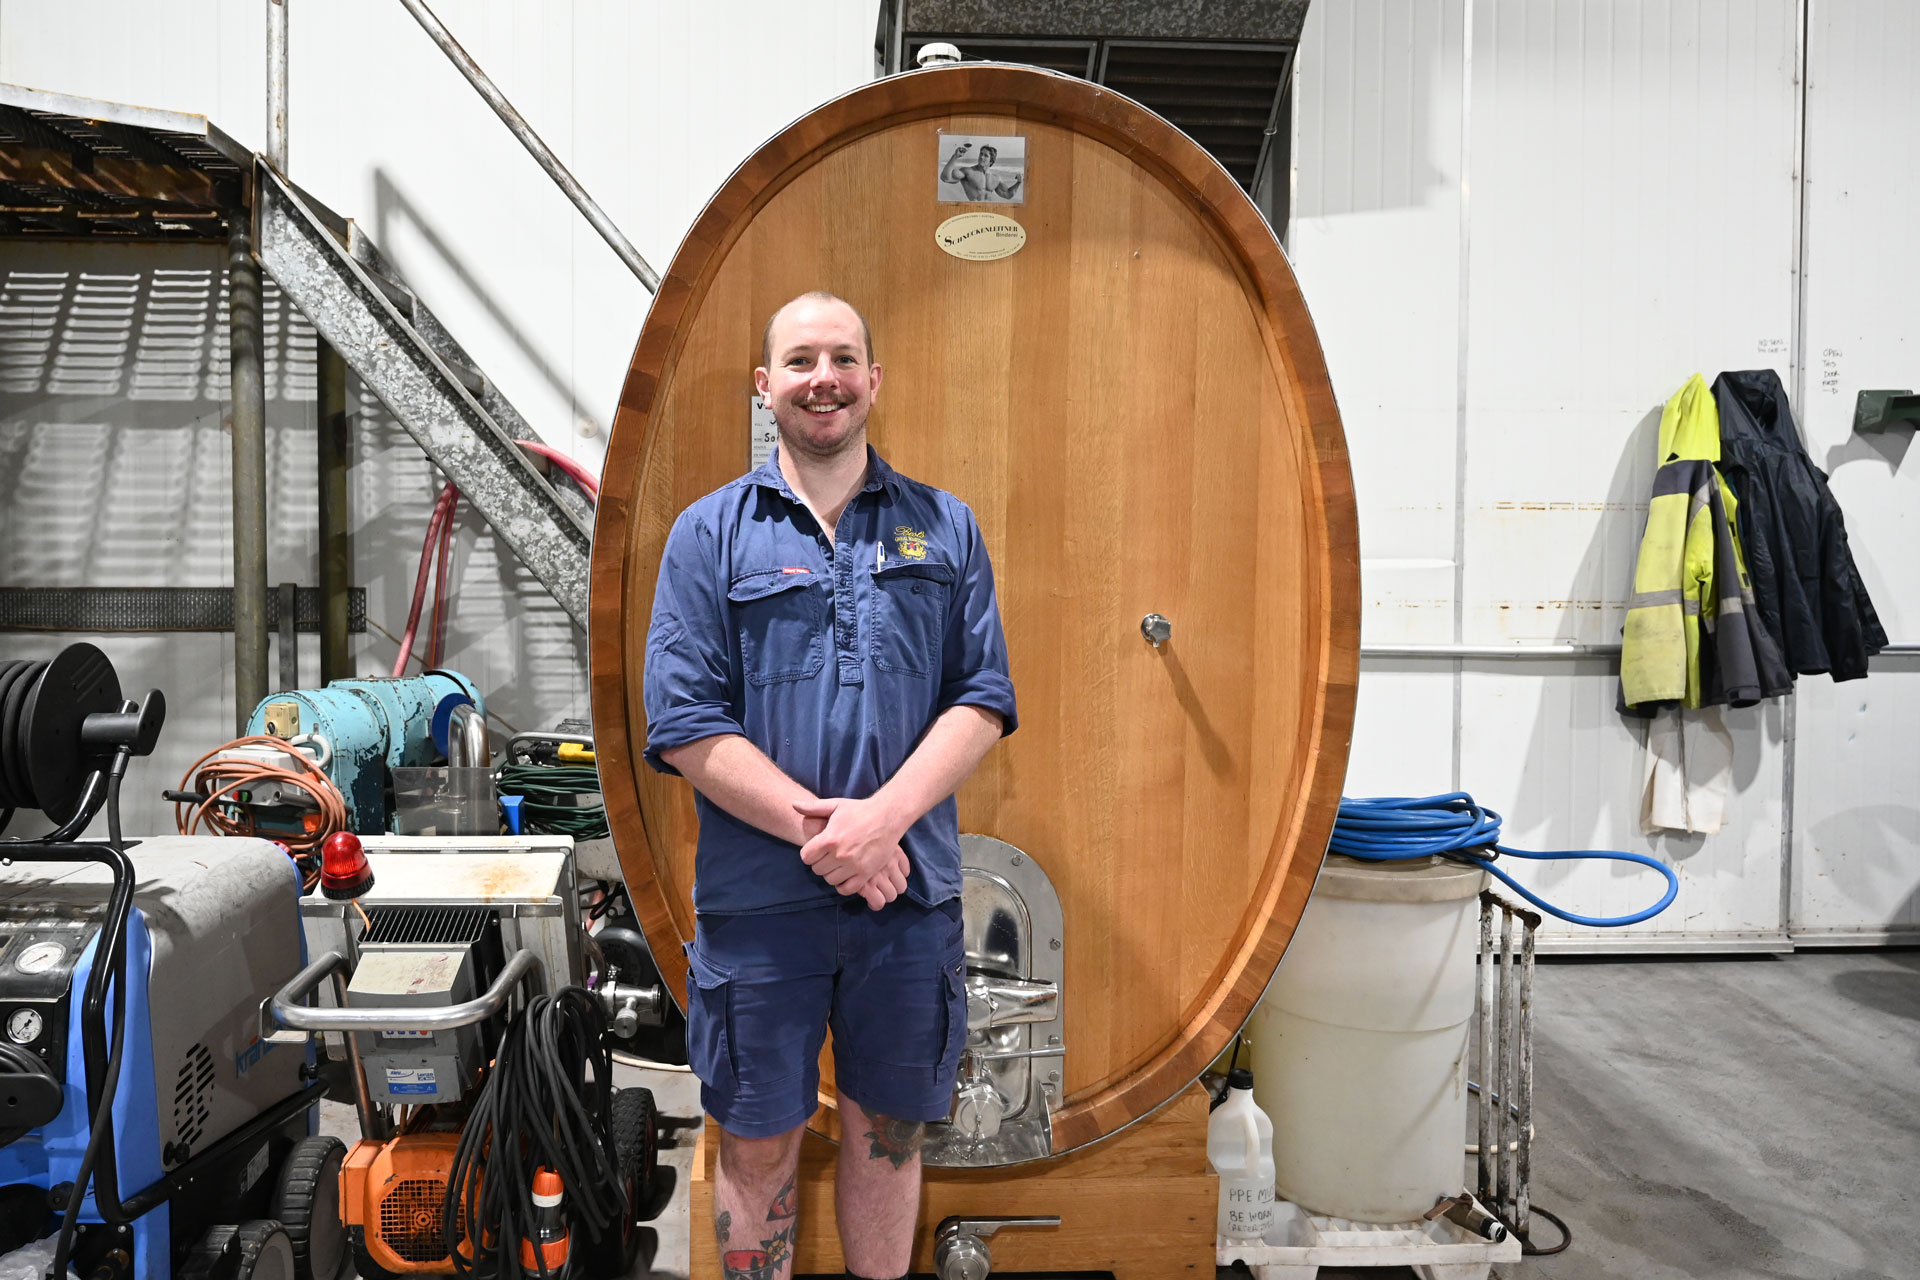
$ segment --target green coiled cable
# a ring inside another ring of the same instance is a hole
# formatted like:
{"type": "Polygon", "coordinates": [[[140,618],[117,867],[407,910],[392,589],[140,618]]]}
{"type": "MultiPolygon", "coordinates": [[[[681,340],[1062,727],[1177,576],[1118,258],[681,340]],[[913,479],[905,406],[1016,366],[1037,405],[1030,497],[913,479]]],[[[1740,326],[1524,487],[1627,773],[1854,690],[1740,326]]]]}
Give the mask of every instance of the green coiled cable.
{"type": "Polygon", "coordinates": [[[605,838],[610,834],[596,769],[591,765],[535,765],[507,764],[500,767],[495,780],[498,794],[522,796],[522,829],[535,833],[568,835],[578,840],[605,838]],[[581,802],[590,796],[591,803],[581,802]]]}

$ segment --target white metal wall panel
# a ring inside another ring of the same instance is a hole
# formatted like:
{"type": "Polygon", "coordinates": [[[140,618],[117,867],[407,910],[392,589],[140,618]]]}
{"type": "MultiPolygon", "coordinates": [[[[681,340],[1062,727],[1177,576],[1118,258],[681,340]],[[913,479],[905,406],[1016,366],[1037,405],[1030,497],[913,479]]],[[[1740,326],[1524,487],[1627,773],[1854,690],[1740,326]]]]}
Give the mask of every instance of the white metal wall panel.
{"type": "MultiPolygon", "coordinates": [[[[1311,12],[1298,66],[1294,257],[1324,339],[1353,450],[1361,511],[1368,643],[1445,643],[1453,637],[1453,476],[1461,399],[1465,405],[1464,642],[1617,642],[1652,473],[1659,407],[1691,372],[1787,363],[1794,323],[1796,4],[1791,0],[1608,4],[1475,0],[1467,139],[1460,139],[1463,0],[1445,6],[1319,5],[1311,12]],[[1440,54],[1426,93],[1409,48],[1422,39],[1440,54]],[[1401,177],[1423,150],[1430,166],[1426,189],[1401,177]],[[1459,359],[1463,251],[1467,268],[1466,359],[1459,359]]],[[[1680,869],[1684,893],[1675,911],[1639,932],[1779,939],[1782,823],[1780,709],[1729,714],[1738,759],[1728,827],[1714,837],[1644,837],[1639,830],[1644,731],[1615,712],[1615,676],[1592,663],[1464,664],[1456,704],[1451,664],[1370,660],[1365,666],[1348,792],[1374,794],[1445,790],[1457,731],[1460,783],[1507,817],[1510,842],[1537,848],[1613,847],[1656,853],[1680,869]]],[[[1646,904],[1661,888],[1649,874],[1598,866],[1527,868],[1521,877],[1590,914],[1620,914],[1646,904]]]]}
{"type": "Polygon", "coordinates": [[[1452,639],[1453,484],[1457,391],[1462,29],[1460,4],[1434,5],[1421,0],[1358,0],[1310,7],[1296,65],[1296,198],[1289,240],[1292,258],[1326,353],[1354,467],[1364,561],[1364,633],[1369,641],[1387,643],[1443,642],[1452,639]]]}
{"type": "MultiPolygon", "coordinates": [[[[1473,75],[1466,472],[1465,633],[1468,643],[1618,642],[1652,474],[1660,406],[1690,373],[1785,361],[1794,319],[1796,12],[1794,0],[1555,4],[1486,0],[1477,7],[1473,75]]],[[[1682,896],[1671,912],[1639,929],[1729,936],[1780,931],[1782,760],[1758,712],[1729,714],[1738,765],[1728,827],[1712,837],[1647,839],[1639,831],[1644,733],[1618,716],[1611,672],[1527,669],[1466,677],[1462,694],[1461,785],[1509,817],[1509,842],[1538,849],[1604,847],[1661,853],[1684,874],[1682,896]]],[[[1586,914],[1616,914],[1648,902],[1651,875],[1592,864],[1537,870],[1532,878],[1586,914]]]]}
{"type": "MultiPolygon", "coordinates": [[[[1452,639],[1460,202],[1462,7],[1415,0],[1360,0],[1310,7],[1294,72],[1295,186],[1289,252],[1324,347],[1354,470],[1363,560],[1363,636],[1371,643],[1441,643],[1452,639]]],[[[1446,790],[1451,770],[1451,669],[1428,662],[1368,663],[1361,681],[1347,793],[1369,795],[1446,790]]]]}
{"type": "Polygon", "coordinates": [[[1659,408],[1690,374],[1785,361],[1795,313],[1793,283],[1796,6],[1794,0],[1673,0],[1669,3],[1540,4],[1530,0],[1484,0],[1478,6],[1474,74],[1468,396],[1466,596],[1468,643],[1546,640],[1617,644],[1654,461],[1659,408]]]}
{"type": "MultiPolygon", "coordinates": [[[[1802,431],[1814,462],[1827,471],[1846,516],[1852,550],[1892,641],[1920,641],[1920,559],[1912,551],[1920,502],[1920,476],[1907,458],[1915,430],[1904,426],[1880,435],[1852,435],[1852,419],[1858,390],[1920,388],[1920,335],[1916,334],[1911,293],[1920,275],[1920,240],[1913,229],[1920,196],[1920,87],[1913,77],[1913,56],[1920,47],[1920,8],[1894,0],[1816,0],[1809,11],[1806,139],[1806,369],[1799,401],[1802,431]]],[[[1836,686],[1821,676],[1801,679],[1796,734],[1794,926],[1798,934],[1846,936],[1920,927],[1920,805],[1914,784],[1920,753],[1920,663],[1893,657],[1874,661],[1870,678],[1836,686]]]]}

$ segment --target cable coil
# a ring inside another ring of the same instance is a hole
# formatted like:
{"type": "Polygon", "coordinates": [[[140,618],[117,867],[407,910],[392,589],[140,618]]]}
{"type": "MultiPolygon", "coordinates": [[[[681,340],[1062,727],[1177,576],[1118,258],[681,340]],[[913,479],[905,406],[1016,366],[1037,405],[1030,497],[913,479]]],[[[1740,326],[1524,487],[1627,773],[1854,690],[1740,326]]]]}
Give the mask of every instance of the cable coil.
{"type": "Polygon", "coordinates": [[[345,798],[319,764],[289,742],[266,735],[250,735],[228,742],[199,758],[186,772],[179,791],[196,793],[199,798],[174,802],[178,834],[190,835],[203,824],[220,836],[260,836],[283,844],[302,870],[307,889],[317,880],[318,870],[312,865],[326,836],[350,826],[345,798]],[[309,815],[301,832],[260,832],[249,809],[237,801],[235,794],[268,782],[291,785],[305,791],[315,803],[315,812],[309,815]],[[299,767],[288,769],[256,761],[216,759],[221,753],[248,746],[267,747],[291,757],[299,767]]]}
{"type": "Polygon", "coordinates": [[[610,834],[598,773],[594,765],[528,765],[504,764],[497,771],[497,789],[500,794],[523,796],[524,829],[533,833],[570,835],[577,840],[605,838],[610,834]],[[579,797],[592,797],[592,803],[576,803],[579,797]]]}
{"type": "Polygon", "coordinates": [[[1405,861],[1441,855],[1481,866],[1539,909],[1568,922],[1591,927],[1621,927],[1650,919],[1665,910],[1676,898],[1680,884],[1674,871],[1660,862],[1642,854],[1609,850],[1534,852],[1500,845],[1501,815],[1475,803],[1469,793],[1459,792],[1423,797],[1342,798],[1328,851],[1367,861],[1405,861]],[[1611,860],[1642,865],[1661,872],[1668,884],[1664,896],[1652,907],[1620,917],[1582,916],[1547,903],[1494,864],[1492,854],[1537,861],[1578,860],[1611,860]]]}
{"type": "Polygon", "coordinates": [[[30,694],[49,664],[45,661],[8,660],[0,663],[0,830],[4,830],[16,809],[38,810],[40,806],[27,767],[31,752],[24,736],[25,707],[30,694]]]}
{"type": "Polygon", "coordinates": [[[462,1132],[447,1184],[442,1216],[443,1241],[457,1273],[516,1280],[527,1274],[550,1275],[543,1256],[536,1252],[536,1267],[524,1266],[519,1243],[536,1235],[531,1180],[541,1166],[558,1172],[565,1186],[565,1210],[570,1224],[598,1243],[607,1232],[618,1234],[628,1208],[612,1127],[611,1057],[605,1042],[606,1018],[593,994],[571,985],[552,997],[536,996],[509,1025],[486,1081],[462,1132]]]}

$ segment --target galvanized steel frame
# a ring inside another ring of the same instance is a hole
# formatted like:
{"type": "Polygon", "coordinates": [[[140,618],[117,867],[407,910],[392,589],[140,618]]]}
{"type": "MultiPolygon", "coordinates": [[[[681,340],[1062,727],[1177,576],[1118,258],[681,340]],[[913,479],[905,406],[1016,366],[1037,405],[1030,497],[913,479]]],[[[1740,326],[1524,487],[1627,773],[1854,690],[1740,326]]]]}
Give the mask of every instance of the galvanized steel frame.
{"type": "Polygon", "coordinates": [[[1509,903],[1489,890],[1481,894],[1480,934],[1475,987],[1476,1055],[1480,1077],[1477,1087],[1476,1198],[1524,1240],[1529,1232],[1533,1085],[1532,999],[1539,915],[1509,903]],[[1493,928],[1496,912],[1501,920],[1497,939],[1493,928]],[[1516,950],[1515,922],[1522,928],[1516,950]]]}
{"type": "Polygon", "coordinates": [[[592,528],[563,502],[510,435],[485,409],[427,340],[283,178],[262,162],[257,167],[258,254],[262,263],[330,345],[342,355],[366,384],[580,626],[586,623],[592,528]]]}

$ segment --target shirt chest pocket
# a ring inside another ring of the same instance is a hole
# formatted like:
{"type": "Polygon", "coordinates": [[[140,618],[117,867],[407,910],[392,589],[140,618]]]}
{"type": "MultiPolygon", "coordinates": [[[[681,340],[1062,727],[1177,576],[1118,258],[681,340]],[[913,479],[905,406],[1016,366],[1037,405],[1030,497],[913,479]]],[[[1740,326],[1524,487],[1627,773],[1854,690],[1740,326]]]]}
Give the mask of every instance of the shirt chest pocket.
{"type": "Polygon", "coordinates": [[[744,573],[735,578],[728,593],[748,681],[757,686],[783,681],[809,679],[824,668],[826,598],[822,587],[811,573],[788,573],[778,568],[744,573]]]}
{"type": "Polygon", "coordinates": [[[874,569],[870,635],[871,653],[876,667],[886,671],[920,677],[930,676],[939,666],[950,589],[955,576],[951,566],[937,562],[908,560],[874,569]]]}

